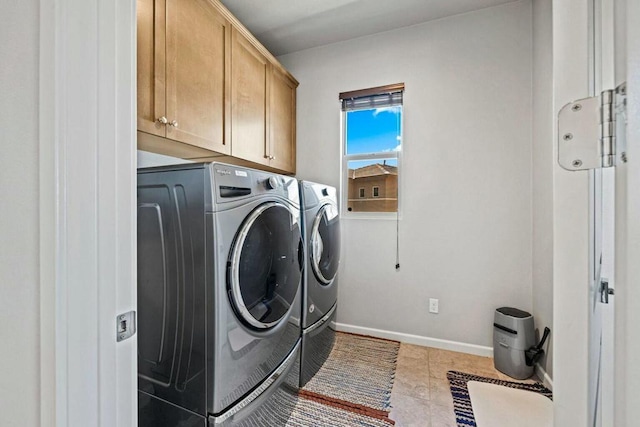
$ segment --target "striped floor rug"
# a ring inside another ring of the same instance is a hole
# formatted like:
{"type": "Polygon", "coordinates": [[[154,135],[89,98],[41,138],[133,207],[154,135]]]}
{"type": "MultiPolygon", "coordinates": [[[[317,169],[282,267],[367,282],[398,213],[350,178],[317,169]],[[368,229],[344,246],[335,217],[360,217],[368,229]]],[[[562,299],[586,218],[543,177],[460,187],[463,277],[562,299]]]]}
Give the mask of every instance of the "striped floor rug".
{"type": "Polygon", "coordinates": [[[377,427],[388,427],[394,425],[394,421],[388,418],[388,413],[384,415],[375,416],[368,410],[362,411],[352,408],[346,410],[344,405],[334,406],[323,400],[315,400],[300,396],[298,401],[286,425],[288,427],[325,427],[348,426],[377,427]]]}
{"type": "Polygon", "coordinates": [[[333,350],[322,367],[300,392],[296,406],[287,426],[294,427],[364,426],[379,427],[394,425],[394,421],[389,418],[390,400],[400,342],[337,332],[333,350]]]}
{"type": "Polygon", "coordinates": [[[537,383],[533,384],[498,380],[460,372],[454,371],[449,371],[447,375],[454,404],[454,410],[458,427],[475,427],[477,426],[473,411],[467,383],[471,381],[486,383],[507,387],[512,389],[516,389],[539,393],[547,398],[552,399],[552,392],[541,384],[537,383]]]}

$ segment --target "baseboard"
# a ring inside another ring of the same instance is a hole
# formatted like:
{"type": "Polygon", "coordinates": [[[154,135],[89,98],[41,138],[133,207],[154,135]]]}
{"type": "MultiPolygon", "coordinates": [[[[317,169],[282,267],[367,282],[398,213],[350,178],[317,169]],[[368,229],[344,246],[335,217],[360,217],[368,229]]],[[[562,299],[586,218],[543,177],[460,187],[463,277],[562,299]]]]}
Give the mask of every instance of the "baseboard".
{"type": "Polygon", "coordinates": [[[484,346],[421,336],[396,332],[377,329],[358,326],[341,323],[336,322],[336,329],[340,331],[399,341],[405,343],[430,347],[459,352],[487,357],[493,357],[493,348],[484,346]]]}
{"type": "Polygon", "coordinates": [[[553,390],[553,383],[552,379],[542,367],[540,364],[536,363],[535,367],[535,371],[539,379],[540,378],[543,382],[544,386],[551,390],[553,390]]]}

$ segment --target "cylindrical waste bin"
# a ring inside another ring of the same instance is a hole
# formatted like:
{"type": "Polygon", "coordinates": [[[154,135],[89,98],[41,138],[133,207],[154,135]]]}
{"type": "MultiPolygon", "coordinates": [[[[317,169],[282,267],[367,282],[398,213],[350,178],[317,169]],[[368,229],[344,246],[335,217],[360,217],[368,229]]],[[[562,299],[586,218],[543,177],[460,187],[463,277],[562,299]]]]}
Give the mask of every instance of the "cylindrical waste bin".
{"type": "Polygon", "coordinates": [[[494,352],[494,364],[496,369],[515,379],[525,379],[533,376],[534,366],[527,366],[525,354],[526,350],[535,345],[535,333],[533,316],[529,313],[515,308],[507,307],[501,307],[496,310],[494,318],[494,338],[493,342],[494,352]]]}

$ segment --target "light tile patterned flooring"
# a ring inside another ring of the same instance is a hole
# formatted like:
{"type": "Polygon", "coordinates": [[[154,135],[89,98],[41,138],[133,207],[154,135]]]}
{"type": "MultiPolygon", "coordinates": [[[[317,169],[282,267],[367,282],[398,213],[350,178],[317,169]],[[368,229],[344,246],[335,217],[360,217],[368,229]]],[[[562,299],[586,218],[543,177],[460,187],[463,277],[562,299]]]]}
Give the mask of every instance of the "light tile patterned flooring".
{"type": "MultiPolygon", "coordinates": [[[[493,359],[489,357],[483,357],[450,351],[402,343],[399,352],[395,379],[391,399],[392,410],[389,417],[396,421],[396,427],[456,427],[453,404],[446,375],[447,371],[452,370],[498,379],[510,381],[517,381],[494,369],[493,359]]],[[[534,377],[523,382],[536,382],[534,377]]]]}

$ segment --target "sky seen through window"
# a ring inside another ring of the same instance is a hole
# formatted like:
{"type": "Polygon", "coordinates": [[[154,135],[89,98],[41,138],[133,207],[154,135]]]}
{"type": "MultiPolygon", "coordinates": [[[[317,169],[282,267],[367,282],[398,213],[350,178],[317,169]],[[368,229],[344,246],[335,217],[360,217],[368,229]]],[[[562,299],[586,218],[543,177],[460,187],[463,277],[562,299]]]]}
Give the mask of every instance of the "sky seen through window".
{"type": "MultiPolygon", "coordinates": [[[[401,146],[401,131],[400,127],[401,111],[401,106],[391,106],[382,108],[348,111],[346,120],[347,126],[346,131],[346,154],[348,155],[399,151],[401,146]]],[[[350,164],[350,168],[355,166],[356,168],[375,163],[382,163],[381,159],[371,161],[356,161],[357,165],[350,164]]],[[[390,165],[397,166],[397,159],[389,159],[385,162],[390,165]]]]}

